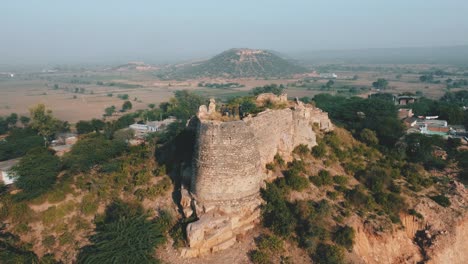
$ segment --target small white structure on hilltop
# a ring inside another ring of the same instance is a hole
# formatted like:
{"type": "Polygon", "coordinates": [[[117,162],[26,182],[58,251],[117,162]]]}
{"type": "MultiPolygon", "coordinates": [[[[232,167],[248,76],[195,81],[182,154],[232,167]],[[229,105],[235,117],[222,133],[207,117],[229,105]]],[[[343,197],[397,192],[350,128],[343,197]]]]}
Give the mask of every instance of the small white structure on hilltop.
{"type": "Polygon", "coordinates": [[[1,162],[0,163],[0,182],[3,182],[3,184],[8,185],[13,184],[15,181],[13,175],[10,170],[11,170],[12,167],[18,163],[20,159],[13,159],[1,162]]]}

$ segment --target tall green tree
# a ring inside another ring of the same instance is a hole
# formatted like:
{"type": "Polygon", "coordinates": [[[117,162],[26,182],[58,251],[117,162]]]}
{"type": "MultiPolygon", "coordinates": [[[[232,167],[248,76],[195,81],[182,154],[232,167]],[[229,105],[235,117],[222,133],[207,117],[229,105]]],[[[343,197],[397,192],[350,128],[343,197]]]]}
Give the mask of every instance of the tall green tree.
{"type": "Polygon", "coordinates": [[[36,197],[49,190],[53,186],[56,181],[57,176],[61,169],[61,164],[60,159],[47,149],[40,147],[30,151],[21,159],[19,163],[12,168],[13,174],[16,179],[15,185],[23,191],[19,195],[20,197],[26,199],[31,199],[36,197]]]}
{"type": "Polygon", "coordinates": [[[124,111],[124,112],[132,109],[132,103],[129,101],[125,101],[122,106],[122,111],[124,111]]]}
{"type": "Polygon", "coordinates": [[[79,135],[80,134],[86,134],[91,132],[95,130],[94,129],[90,121],[87,121],[81,120],[76,123],[76,129],[79,135]]]}
{"type": "Polygon", "coordinates": [[[372,86],[377,89],[385,89],[387,88],[389,83],[388,82],[386,79],[380,78],[378,80],[372,83],[372,86]]]}
{"type": "Polygon", "coordinates": [[[206,101],[204,98],[192,92],[185,90],[179,91],[174,91],[174,98],[171,98],[168,105],[164,105],[163,107],[167,107],[167,113],[176,117],[182,120],[186,120],[193,116],[197,113],[199,106],[205,103],[206,101]]]}
{"type": "Polygon", "coordinates": [[[57,132],[65,129],[62,122],[57,119],[52,115],[52,111],[47,109],[44,104],[39,104],[29,109],[31,118],[30,127],[38,131],[39,135],[43,136],[46,143],[51,140],[52,136],[57,132]]]}

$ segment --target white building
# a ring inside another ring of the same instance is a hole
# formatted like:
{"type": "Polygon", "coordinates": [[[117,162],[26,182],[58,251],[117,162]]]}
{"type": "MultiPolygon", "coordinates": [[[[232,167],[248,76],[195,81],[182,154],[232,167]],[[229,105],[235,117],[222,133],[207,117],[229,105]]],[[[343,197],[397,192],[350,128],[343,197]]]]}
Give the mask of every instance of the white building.
{"type": "Polygon", "coordinates": [[[177,119],[174,117],[170,117],[161,121],[150,121],[145,124],[133,124],[129,126],[129,128],[135,131],[135,135],[136,137],[140,137],[153,132],[163,131],[169,124],[173,123],[177,119]]]}
{"type": "Polygon", "coordinates": [[[10,171],[11,168],[19,162],[19,159],[11,159],[13,160],[9,160],[1,162],[0,163],[0,182],[2,182],[6,185],[8,185],[14,183],[15,179],[14,179],[12,174],[10,171]]]}
{"type": "Polygon", "coordinates": [[[333,73],[320,73],[319,76],[320,78],[331,79],[336,79],[338,77],[337,74],[333,73]]]}
{"type": "Polygon", "coordinates": [[[155,127],[153,126],[148,125],[144,124],[133,124],[128,127],[131,129],[132,129],[136,132],[146,133],[155,132],[157,131],[155,127]]]}

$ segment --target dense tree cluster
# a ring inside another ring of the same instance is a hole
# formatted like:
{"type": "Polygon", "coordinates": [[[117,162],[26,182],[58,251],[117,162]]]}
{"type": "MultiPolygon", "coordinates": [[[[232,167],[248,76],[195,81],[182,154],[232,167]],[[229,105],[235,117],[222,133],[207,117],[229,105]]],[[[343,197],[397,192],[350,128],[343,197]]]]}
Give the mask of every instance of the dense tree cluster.
{"type": "Polygon", "coordinates": [[[123,153],[127,148],[126,143],[121,141],[107,139],[102,135],[96,134],[94,135],[90,135],[80,140],[74,145],[69,153],[66,153],[63,159],[65,167],[75,171],[86,171],[96,165],[102,164],[102,163],[123,153]]]}
{"type": "Polygon", "coordinates": [[[27,151],[36,147],[44,146],[44,140],[42,136],[37,135],[37,131],[30,128],[16,128],[11,130],[8,136],[2,141],[0,141],[0,161],[16,158],[20,157],[26,154],[27,151]]]}
{"type": "Polygon", "coordinates": [[[15,185],[23,191],[18,195],[23,199],[29,199],[34,198],[51,189],[51,188],[55,183],[62,166],[59,158],[52,152],[42,147],[38,147],[29,151],[20,161],[19,163],[12,168],[14,175],[17,179],[15,185]]]}
{"type": "Polygon", "coordinates": [[[392,101],[384,100],[377,98],[364,99],[355,97],[348,98],[326,94],[319,94],[314,97],[314,101],[318,107],[329,113],[331,118],[337,123],[343,125],[358,137],[365,128],[363,136],[368,140],[375,142],[375,139],[371,139],[372,132],[374,132],[380,144],[389,148],[393,146],[403,134],[404,129],[402,124],[397,117],[397,109],[392,101]]]}
{"type": "Polygon", "coordinates": [[[279,85],[275,84],[269,84],[271,85],[266,85],[262,87],[257,87],[252,89],[252,94],[256,96],[263,93],[272,93],[276,95],[281,95],[283,92],[285,88],[282,84],[279,85]]]}

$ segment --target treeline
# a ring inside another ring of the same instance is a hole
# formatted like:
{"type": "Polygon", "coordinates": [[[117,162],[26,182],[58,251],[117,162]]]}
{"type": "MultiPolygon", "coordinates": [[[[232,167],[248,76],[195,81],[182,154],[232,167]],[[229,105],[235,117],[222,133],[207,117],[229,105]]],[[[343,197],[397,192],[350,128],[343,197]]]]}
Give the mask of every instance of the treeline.
{"type": "Polygon", "coordinates": [[[338,124],[343,126],[359,138],[360,133],[366,128],[375,132],[381,145],[387,148],[391,148],[404,133],[404,129],[403,125],[397,117],[397,109],[393,102],[377,98],[365,99],[356,97],[348,98],[326,94],[319,94],[312,99],[318,107],[329,113],[330,117],[338,124]]]}
{"type": "Polygon", "coordinates": [[[196,86],[200,87],[213,88],[236,88],[245,87],[245,85],[240,84],[236,82],[220,83],[209,83],[201,82],[196,86]]]}

